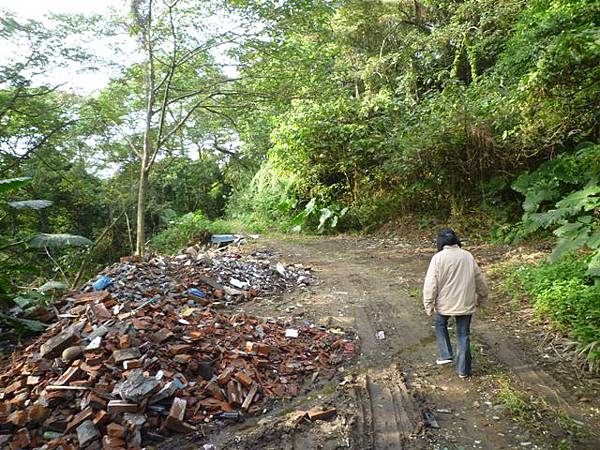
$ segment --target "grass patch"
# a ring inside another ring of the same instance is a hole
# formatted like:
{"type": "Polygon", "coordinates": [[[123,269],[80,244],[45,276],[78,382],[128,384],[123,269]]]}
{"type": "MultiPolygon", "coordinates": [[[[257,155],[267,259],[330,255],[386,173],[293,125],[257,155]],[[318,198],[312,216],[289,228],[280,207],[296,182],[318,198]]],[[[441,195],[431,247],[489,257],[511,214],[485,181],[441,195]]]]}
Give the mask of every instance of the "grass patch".
{"type": "Polygon", "coordinates": [[[550,435],[561,439],[557,448],[564,449],[572,449],[574,438],[581,438],[589,436],[589,431],[576,422],[562,411],[549,405],[542,398],[520,391],[508,376],[503,375],[495,378],[495,383],[497,387],[497,397],[507,413],[516,421],[527,428],[539,431],[544,435],[550,435]]]}
{"type": "Polygon", "coordinates": [[[498,397],[510,415],[516,420],[520,422],[529,422],[536,419],[534,403],[533,403],[521,392],[513,388],[511,382],[506,378],[501,378],[499,381],[499,388],[498,397]]]}
{"type": "Polygon", "coordinates": [[[585,255],[574,254],[555,262],[544,260],[536,264],[509,265],[494,269],[493,276],[501,279],[499,290],[512,298],[514,303],[518,305],[524,297],[531,299],[537,319],[550,322],[558,331],[569,336],[574,342],[574,356],[585,369],[596,373],[600,372],[600,284],[586,274],[588,259],[585,255]]]}

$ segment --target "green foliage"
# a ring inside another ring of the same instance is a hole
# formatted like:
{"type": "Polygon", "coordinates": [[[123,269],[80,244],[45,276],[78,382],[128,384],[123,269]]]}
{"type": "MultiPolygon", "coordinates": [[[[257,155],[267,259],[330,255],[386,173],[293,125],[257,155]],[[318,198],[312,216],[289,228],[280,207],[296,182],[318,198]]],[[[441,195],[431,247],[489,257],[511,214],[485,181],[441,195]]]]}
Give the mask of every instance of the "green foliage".
{"type": "Polygon", "coordinates": [[[174,254],[180,251],[187,246],[197,243],[208,243],[209,239],[212,234],[228,234],[236,231],[233,225],[222,220],[210,221],[200,212],[195,213],[191,212],[179,217],[173,217],[171,218],[169,227],[157,234],[152,238],[149,246],[151,250],[164,254],[174,254]]]}
{"type": "MultiPolygon", "coordinates": [[[[22,279],[24,274],[29,274],[35,271],[35,264],[26,260],[22,255],[11,253],[17,248],[21,248],[26,241],[16,241],[8,236],[0,235],[0,300],[13,302],[27,313],[27,309],[35,309],[42,305],[46,306],[54,298],[45,293],[61,288],[64,284],[54,283],[46,283],[37,291],[32,291],[23,296],[16,295],[18,281],[22,279]]],[[[44,248],[48,253],[48,248],[61,248],[69,246],[85,246],[93,244],[90,240],[82,236],[66,234],[54,234],[42,233],[29,238],[27,244],[28,248],[44,248]]],[[[13,317],[0,313],[0,322],[6,324],[20,335],[39,332],[45,330],[45,325],[37,321],[24,318],[13,317]]],[[[0,180],[1,193],[13,191],[23,187],[31,183],[31,177],[22,177],[15,179],[0,180]]],[[[17,209],[30,208],[37,210],[47,207],[52,202],[35,200],[36,201],[25,200],[18,203],[17,209]]],[[[15,202],[4,202],[0,199],[0,204],[5,203],[13,207],[15,202]]],[[[5,219],[1,215],[0,220],[5,219]]]]}
{"type": "Polygon", "coordinates": [[[31,182],[31,177],[18,177],[20,178],[6,179],[0,179],[0,193],[2,193],[10,191],[26,185],[31,182]]]}
{"type": "Polygon", "coordinates": [[[534,417],[535,408],[524,394],[513,387],[508,379],[499,379],[500,388],[498,392],[498,397],[509,413],[515,420],[525,422],[533,420],[535,416],[534,417]]]}
{"type": "MultiPolygon", "coordinates": [[[[315,25],[294,27],[284,21],[277,42],[250,45],[241,56],[255,62],[246,69],[250,74],[269,73],[251,85],[271,93],[271,100],[242,116],[243,136],[253,154],[264,154],[263,170],[278,169],[277,178],[295,181],[283,190],[297,207],[315,198],[319,204],[350,207],[347,222],[364,229],[405,213],[468,216],[477,209],[492,222],[517,219],[520,198],[509,187],[520,172],[533,173],[544,161],[575,154],[584,142],[597,140],[600,86],[598,68],[597,3],[578,0],[537,0],[531,3],[486,1],[397,3],[348,1],[328,9],[311,9],[315,25]],[[269,58],[257,59],[256,55],[268,50],[269,58]]],[[[568,186],[557,187],[548,179],[530,191],[524,207],[528,213],[535,205],[569,191],[568,186]]],[[[238,188],[233,198],[239,209],[256,209],[257,203],[275,197],[253,189],[251,195],[238,188]]],[[[574,230],[565,230],[564,241],[576,238],[574,230]]],[[[574,163],[574,174],[587,166],[581,161],[574,163]]]]}
{"type": "Polygon", "coordinates": [[[303,210],[292,219],[291,224],[293,226],[292,231],[300,232],[303,226],[311,225],[309,223],[319,220],[315,230],[319,233],[323,233],[327,226],[332,229],[336,228],[340,219],[344,217],[348,211],[348,208],[333,204],[325,207],[321,207],[317,206],[316,198],[312,198],[305,206],[303,210]]]}
{"type": "Polygon", "coordinates": [[[557,244],[551,256],[551,260],[557,260],[567,253],[583,248],[588,248],[594,252],[588,267],[588,274],[600,278],[600,218],[597,213],[600,207],[600,145],[587,145],[573,154],[564,154],[554,160],[544,163],[535,172],[522,174],[513,184],[513,188],[523,194],[525,198],[523,205],[524,213],[520,227],[516,229],[515,236],[522,237],[541,229],[552,229],[558,240],[557,244]]]}
{"type": "Polygon", "coordinates": [[[544,261],[536,265],[523,266],[514,272],[514,277],[520,284],[526,293],[533,299],[535,311],[539,318],[549,319],[565,332],[569,333],[577,343],[577,350],[580,357],[586,363],[589,370],[598,371],[600,366],[600,285],[594,284],[586,274],[589,258],[583,258],[578,255],[572,255],[555,262],[544,261]]]}

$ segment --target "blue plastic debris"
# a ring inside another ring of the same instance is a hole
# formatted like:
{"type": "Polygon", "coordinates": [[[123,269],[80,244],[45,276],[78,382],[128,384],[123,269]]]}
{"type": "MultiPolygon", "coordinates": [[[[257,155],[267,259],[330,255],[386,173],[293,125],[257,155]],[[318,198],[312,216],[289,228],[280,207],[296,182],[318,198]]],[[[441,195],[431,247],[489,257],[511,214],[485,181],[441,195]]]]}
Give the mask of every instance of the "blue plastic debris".
{"type": "Polygon", "coordinates": [[[196,288],[191,288],[186,292],[190,295],[200,298],[206,298],[206,293],[196,288]]]}
{"type": "Polygon", "coordinates": [[[112,285],[112,279],[106,276],[100,276],[93,284],[92,286],[95,291],[99,291],[104,289],[110,285],[111,283],[112,285]]]}

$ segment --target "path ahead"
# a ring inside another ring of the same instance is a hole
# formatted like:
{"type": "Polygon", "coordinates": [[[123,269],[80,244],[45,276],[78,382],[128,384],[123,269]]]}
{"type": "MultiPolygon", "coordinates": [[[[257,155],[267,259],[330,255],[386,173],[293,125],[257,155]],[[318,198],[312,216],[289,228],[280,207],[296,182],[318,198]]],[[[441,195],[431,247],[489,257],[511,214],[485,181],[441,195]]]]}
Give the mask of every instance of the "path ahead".
{"type": "MultiPolygon", "coordinates": [[[[356,365],[330,388],[316,392],[266,416],[236,427],[230,427],[211,439],[219,448],[308,450],[312,448],[397,449],[499,449],[600,448],[598,436],[590,433],[586,438],[579,425],[596,433],[599,410],[594,400],[580,404],[567,389],[536,364],[534,352],[528,352],[517,335],[512,335],[493,317],[475,319],[473,332],[474,374],[469,380],[458,379],[452,367],[435,365],[435,340],[429,318],[423,313],[420,296],[422,279],[434,250],[433,246],[355,238],[328,238],[266,239],[255,245],[272,249],[288,264],[299,263],[312,267],[321,282],[309,292],[296,292],[281,299],[246,303],[241,306],[242,311],[265,317],[301,317],[332,327],[352,328],[360,335],[361,352],[356,365]],[[291,423],[283,413],[316,402],[337,406],[337,419],[332,422],[305,424],[291,423]],[[433,412],[440,429],[424,428],[423,411],[433,412]],[[385,339],[376,338],[382,331],[385,339]]],[[[478,259],[483,250],[476,247],[470,249],[478,259]]]]}

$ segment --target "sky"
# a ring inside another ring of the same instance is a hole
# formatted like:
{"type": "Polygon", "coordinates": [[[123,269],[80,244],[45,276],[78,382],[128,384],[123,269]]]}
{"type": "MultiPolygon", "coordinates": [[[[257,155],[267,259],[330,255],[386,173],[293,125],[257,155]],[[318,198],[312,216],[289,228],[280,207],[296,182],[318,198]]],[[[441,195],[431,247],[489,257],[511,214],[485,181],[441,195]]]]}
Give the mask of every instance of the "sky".
{"type": "MultiPolygon", "coordinates": [[[[18,19],[32,19],[43,22],[47,22],[46,15],[51,13],[60,14],[107,14],[111,8],[121,11],[127,8],[128,0],[0,0],[0,9],[6,9],[15,13],[18,19]]],[[[83,94],[90,94],[99,91],[107,84],[112,73],[108,70],[90,71],[83,70],[79,67],[71,67],[67,68],[56,68],[50,71],[47,77],[51,84],[64,84],[64,88],[83,94]]],[[[0,64],[15,57],[18,48],[0,45],[0,64]]],[[[100,55],[106,54],[109,47],[106,42],[97,42],[90,47],[96,53],[100,55]]]]}
{"type": "MultiPolygon", "coordinates": [[[[8,9],[17,15],[17,19],[32,19],[43,22],[48,23],[47,15],[52,13],[57,14],[99,14],[104,15],[109,13],[112,8],[120,12],[124,12],[128,9],[130,0],[0,0],[0,9],[8,9]]],[[[86,70],[81,66],[73,65],[69,67],[51,68],[47,69],[47,74],[40,79],[52,85],[62,85],[61,89],[72,91],[82,95],[92,94],[101,90],[115,73],[106,67],[99,70],[86,70]]],[[[116,44],[127,53],[128,57],[119,56],[130,61],[136,58],[136,48],[134,42],[126,35],[125,38],[113,38],[113,42],[107,39],[81,45],[88,50],[106,60],[113,60],[114,56],[111,45],[116,44]]],[[[19,56],[19,52],[24,55],[25,51],[14,45],[4,45],[0,43],[0,66],[19,56]]],[[[226,47],[214,49],[214,56],[223,63],[233,62],[225,55],[226,47]]],[[[219,28],[232,28],[234,22],[229,22],[224,17],[220,17],[214,25],[219,28]]],[[[223,70],[227,75],[233,77],[238,76],[235,68],[230,67],[223,70]]]]}
{"type": "Polygon", "coordinates": [[[110,7],[123,8],[127,2],[126,0],[0,0],[0,7],[11,10],[24,18],[32,18],[38,20],[42,19],[46,13],[65,13],[74,14],[78,13],[85,14],[99,13],[101,14],[107,12],[110,7]]]}

